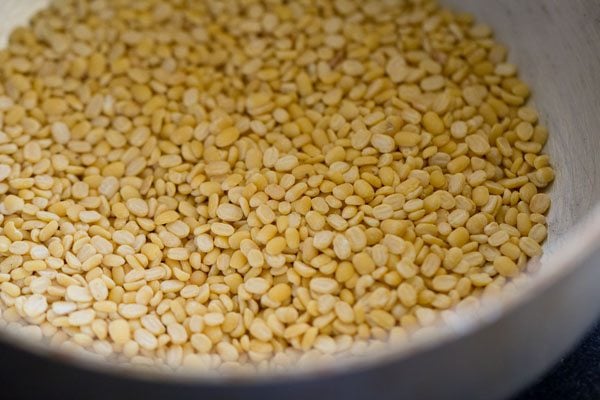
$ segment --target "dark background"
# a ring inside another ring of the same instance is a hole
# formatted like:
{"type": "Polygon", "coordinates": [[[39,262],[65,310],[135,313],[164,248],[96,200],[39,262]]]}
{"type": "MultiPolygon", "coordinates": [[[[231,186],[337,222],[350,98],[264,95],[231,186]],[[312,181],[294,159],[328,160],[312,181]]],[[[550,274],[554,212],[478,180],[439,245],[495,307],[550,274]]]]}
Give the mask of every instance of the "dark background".
{"type": "Polygon", "coordinates": [[[512,400],[594,400],[600,399],[600,320],[595,327],[575,350],[565,357],[549,372],[541,379],[512,400]]]}
{"type": "MultiPolygon", "coordinates": [[[[42,361],[10,347],[0,345],[0,400],[25,399],[65,400],[70,399],[101,399],[118,400],[122,399],[133,400],[143,399],[145,394],[123,382],[116,385],[106,384],[100,375],[92,388],[82,388],[76,371],[68,369],[42,361]],[[77,394],[86,393],[84,398],[77,394]]],[[[600,320],[577,348],[564,358],[542,378],[511,400],[600,400],[600,320]]],[[[174,393],[158,393],[155,391],[148,397],[178,400],[174,393]]],[[[203,400],[213,400],[210,396],[193,396],[203,400]]]]}

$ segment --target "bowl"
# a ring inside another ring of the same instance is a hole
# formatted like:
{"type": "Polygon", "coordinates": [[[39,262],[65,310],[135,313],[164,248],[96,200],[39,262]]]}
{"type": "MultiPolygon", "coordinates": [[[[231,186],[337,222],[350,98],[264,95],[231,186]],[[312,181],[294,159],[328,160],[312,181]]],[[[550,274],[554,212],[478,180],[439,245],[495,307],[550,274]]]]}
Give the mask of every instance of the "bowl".
{"type": "MultiPolygon", "coordinates": [[[[600,3],[594,0],[571,2],[555,0],[503,0],[446,0],[441,3],[453,9],[473,13],[479,21],[491,25],[498,39],[509,47],[511,60],[518,66],[522,79],[532,86],[534,103],[551,134],[546,148],[556,172],[556,179],[549,191],[553,202],[548,219],[549,233],[542,259],[528,268],[529,278],[516,290],[504,293],[496,301],[485,304],[476,317],[458,318],[445,329],[407,348],[392,349],[385,352],[277,376],[267,373],[254,376],[228,377],[178,375],[112,366],[102,361],[92,361],[65,353],[4,330],[0,334],[4,354],[20,358],[12,370],[17,374],[46,374],[46,379],[37,379],[38,390],[69,393],[78,397],[102,398],[140,393],[149,398],[210,396],[214,398],[298,398],[333,396],[351,399],[370,398],[500,399],[512,394],[540,375],[569,350],[600,315],[600,226],[600,3]],[[77,382],[66,385],[65,376],[77,376],[77,382]]],[[[26,21],[38,9],[46,4],[45,0],[4,0],[0,5],[3,22],[0,28],[0,46],[10,30],[26,21]]]]}

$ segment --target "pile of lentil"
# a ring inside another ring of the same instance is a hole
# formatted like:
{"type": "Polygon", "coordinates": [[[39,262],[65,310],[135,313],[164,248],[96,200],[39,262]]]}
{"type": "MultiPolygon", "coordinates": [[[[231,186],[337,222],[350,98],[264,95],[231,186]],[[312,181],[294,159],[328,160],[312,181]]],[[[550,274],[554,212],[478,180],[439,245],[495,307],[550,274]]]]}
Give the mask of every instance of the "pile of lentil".
{"type": "Polygon", "coordinates": [[[455,15],[429,0],[306,0],[290,2],[279,0],[68,0],[58,1],[35,16],[28,27],[15,29],[0,56],[0,297],[3,324],[67,348],[82,348],[104,357],[173,367],[194,366],[225,370],[241,366],[280,367],[310,358],[364,351],[373,343],[401,341],[438,321],[443,312],[499,288],[519,274],[531,257],[538,257],[547,232],[545,215],[551,200],[541,190],[555,178],[547,156],[541,152],[548,135],[533,109],[525,105],[530,91],[506,58],[507,49],[492,39],[491,30],[468,15],[455,15]]]}

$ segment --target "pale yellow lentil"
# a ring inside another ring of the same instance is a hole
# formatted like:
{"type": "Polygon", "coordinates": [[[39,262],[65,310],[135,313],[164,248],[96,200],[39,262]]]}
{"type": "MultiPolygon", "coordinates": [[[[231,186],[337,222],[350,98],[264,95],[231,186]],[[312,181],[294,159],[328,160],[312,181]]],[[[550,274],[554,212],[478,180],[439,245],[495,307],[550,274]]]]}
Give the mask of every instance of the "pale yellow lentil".
{"type": "Polygon", "coordinates": [[[244,364],[292,365],[308,350],[324,355],[359,352],[368,342],[401,342],[441,319],[441,311],[456,305],[465,307],[485,290],[492,291],[517,275],[528,258],[541,255],[551,198],[542,191],[555,177],[543,148],[548,136],[535,110],[525,105],[530,89],[518,79],[516,66],[506,62],[506,50],[493,42],[490,28],[436,7],[434,1],[361,3],[356,0],[327,0],[321,12],[315,3],[233,2],[230,8],[215,0],[185,4],[172,0],[145,0],[130,8],[127,2],[109,0],[87,7],[68,0],[38,13],[29,27],[13,31],[7,49],[0,51],[0,127],[6,140],[0,147],[0,300],[3,319],[50,332],[51,341],[134,362],[227,369],[244,364]]]}

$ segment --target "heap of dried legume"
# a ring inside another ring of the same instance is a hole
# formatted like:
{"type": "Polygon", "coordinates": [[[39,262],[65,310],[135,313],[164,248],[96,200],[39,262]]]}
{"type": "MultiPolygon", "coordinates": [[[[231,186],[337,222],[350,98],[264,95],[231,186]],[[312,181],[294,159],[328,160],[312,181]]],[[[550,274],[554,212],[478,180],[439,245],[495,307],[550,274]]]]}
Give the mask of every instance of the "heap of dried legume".
{"type": "Polygon", "coordinates": [[[254,362],[262,366],[283,366],[305,358],[362,351],[371,343],[400,340],[439,320],[441,311],[497,289],[523,269],[529,257],[540,255],[550,197],[538,192],[554,179],[547,155],[540,153],[548,135],[534,110],[524,105],[530,91],[506,60],[506,48],[494,42],[489,28],[438,7],[434,1],[283,0],[142,0],[65,0],[36,15],[29,28],[16,28],[0,58],[0,295],[3,323],[70,349],[76,347],[138,363],[229,368],[254,362]]]}

